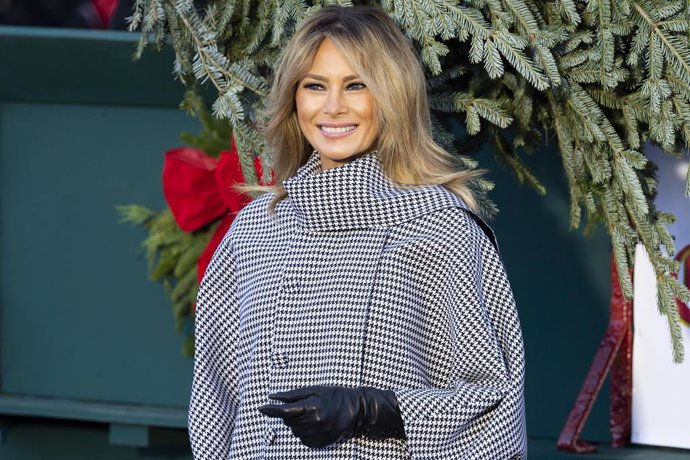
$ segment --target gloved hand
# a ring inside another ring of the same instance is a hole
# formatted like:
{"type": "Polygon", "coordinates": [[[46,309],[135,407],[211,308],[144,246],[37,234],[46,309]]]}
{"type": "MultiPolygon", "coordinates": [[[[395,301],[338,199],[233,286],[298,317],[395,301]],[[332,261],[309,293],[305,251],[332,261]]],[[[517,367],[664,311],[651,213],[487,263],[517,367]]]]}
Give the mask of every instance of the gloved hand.
{"type": "Polygon", "coordinates": [[[406,439],[397,398],[393,392],[369,387],[352,388],[336,386],[309,386],[285,392],[270,394],[269,398],[287,403],[280,405],[265,405],[259,408],[260,412],[270,417],[281,417],[286,425],[290,427],[294,435],[309,447],[321,448],[345,439],[361,435],[374,439],[394,438],[406,439]]]}

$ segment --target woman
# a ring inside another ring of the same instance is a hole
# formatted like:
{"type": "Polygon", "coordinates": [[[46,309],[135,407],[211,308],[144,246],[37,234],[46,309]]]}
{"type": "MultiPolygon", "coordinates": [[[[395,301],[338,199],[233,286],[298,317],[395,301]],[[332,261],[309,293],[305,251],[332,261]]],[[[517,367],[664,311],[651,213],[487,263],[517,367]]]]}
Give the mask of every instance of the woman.
{"type": "Polygon", "coordinates": [[[319,10],[302,25],[290,42],[277,70],[269,102],[267,141],[275,153],[276,186],[241,211],[216,253],[201,285],[197,308],[195,372],[189,422],[193,451],[197,459],[523,459],[526,451],[523,400],[523,351],[521,334],[512,295],[490,229],[474,214],[474,201],[466,183],[474,173],[458,172],[451,156],[432,142],[424,76],[410,45],[385,13],[371,7],[342,8],[330,7],[319,10]]]}

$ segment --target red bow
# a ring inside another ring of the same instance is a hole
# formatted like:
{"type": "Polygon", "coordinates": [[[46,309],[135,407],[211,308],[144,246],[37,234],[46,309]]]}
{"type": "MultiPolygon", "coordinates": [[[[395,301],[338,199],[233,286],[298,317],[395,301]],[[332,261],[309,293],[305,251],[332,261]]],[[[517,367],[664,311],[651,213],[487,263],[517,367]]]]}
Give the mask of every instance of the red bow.
{"type": "MultiPolygon", "coordinates": [[[[234,190],[233,185],[243,183],[244,179],[240,165],[236,147],[233,140],[231,152],[221,152],[218,159],[211,157],[199,149],[191,148],[177,148],[166,151],[163,172],[163,192],[175,220],[184,232],[193,232],[221,218],[222,220],[197,262],[198,280],[200,282],[214,253],[238,212],[251,201],[250,197],[234,190]]],[[[261,164],[257,157],[255,161],[257,177],[261,177],[262,171],[261,164]]]]}

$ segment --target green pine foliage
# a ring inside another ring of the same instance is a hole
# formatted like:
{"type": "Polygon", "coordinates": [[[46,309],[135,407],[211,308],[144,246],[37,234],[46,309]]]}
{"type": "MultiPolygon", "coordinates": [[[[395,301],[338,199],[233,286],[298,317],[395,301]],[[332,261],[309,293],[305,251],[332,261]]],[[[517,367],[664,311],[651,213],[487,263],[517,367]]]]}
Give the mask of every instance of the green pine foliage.
{"type": "MultiPolygon", "coordinates": [[[[316,8],[331,4],[376,3],[386,10],[415,46],[428,73],[434,132],[439,142],[469,168],[477,165],[467,155],[488,142],[499,160],[511,167],[517,178],[543,194],[546,190],[522,159],[553,135],[557,139],[571,198],[570,218],[573,229],[600,221],[609,231],[625,296],[632,297],[632,284],[629,273],[637,243],[645,246],[657,274],[659,311],[668,318],[675,362],[684,359],[675,297],[690,301],[690,292],[672,276],[679,266],[673,260],[673,242],[666,227],[673,217],[656,209],[653,202],[656,185],[654,168],[642,151],[646,142],[656,143],[670,154],[682,156],[690,144],[690,2],[667,0],[384,0],[375,2],[279,0],[135,0],[131,28],[142,30],[139,54],[148,44],[173,46],[176,56],[174,68],[178,78],[189,87],[203,82],[218,91],[213,114],[230,122],[247,172],[252,158],[259,155],[270,170],[270,158],[256,127],[280,50],[304,17],[316,8]],[[451,125],[463,122],[468,136],[458,139],[451,135],[451,125]]],[[[481,180],[474,185],[481,196],[493,186],[481,180]]],[[[482,199],[484,213],[490,214],[495,210],[488,200],[482,199]]],[[[690,196],[690,171],[685,192],[690,196]]]]}

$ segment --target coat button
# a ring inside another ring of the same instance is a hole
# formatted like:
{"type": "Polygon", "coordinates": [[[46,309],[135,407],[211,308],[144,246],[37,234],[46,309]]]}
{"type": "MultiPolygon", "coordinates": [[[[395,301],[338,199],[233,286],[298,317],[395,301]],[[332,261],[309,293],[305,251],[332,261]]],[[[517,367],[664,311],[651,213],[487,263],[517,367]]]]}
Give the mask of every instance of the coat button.
{"type": "Polygon", "coordinates": [[[288,367],[289,362],[288,358],[286,354],[282,352],[273,352],[271,356],[271,360],[274,367],[284,369],[288,367]]]}

